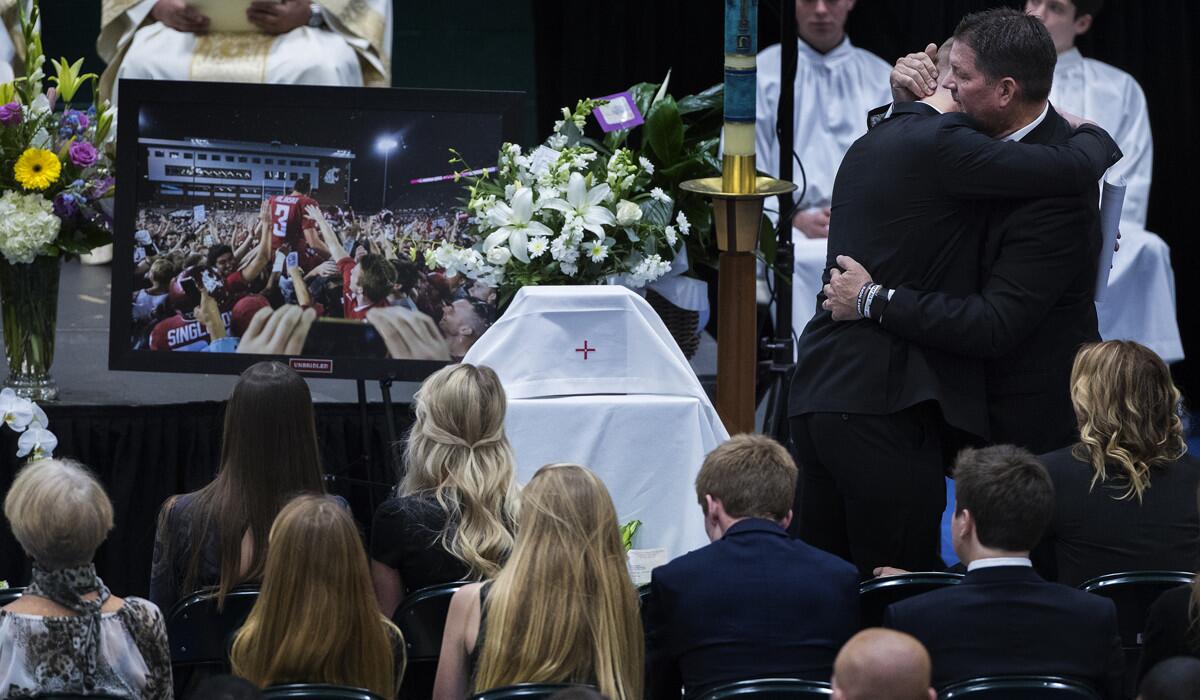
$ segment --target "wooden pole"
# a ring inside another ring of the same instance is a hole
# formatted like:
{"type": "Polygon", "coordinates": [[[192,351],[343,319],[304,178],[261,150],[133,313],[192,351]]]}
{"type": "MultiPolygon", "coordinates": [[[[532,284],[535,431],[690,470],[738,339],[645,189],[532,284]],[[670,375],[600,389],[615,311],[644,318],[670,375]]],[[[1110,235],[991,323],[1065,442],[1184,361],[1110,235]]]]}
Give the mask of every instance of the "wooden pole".
{"type": "Polygon", "coordinates": [[[757,357],[755,280],[756,274],[756,256],[749,252],[721,252],[719,260],[718,301],[719,316],[718,322],[717,383],[716,408],[729,434],[753,432],[755,424],[754,386],[757,357]]]}

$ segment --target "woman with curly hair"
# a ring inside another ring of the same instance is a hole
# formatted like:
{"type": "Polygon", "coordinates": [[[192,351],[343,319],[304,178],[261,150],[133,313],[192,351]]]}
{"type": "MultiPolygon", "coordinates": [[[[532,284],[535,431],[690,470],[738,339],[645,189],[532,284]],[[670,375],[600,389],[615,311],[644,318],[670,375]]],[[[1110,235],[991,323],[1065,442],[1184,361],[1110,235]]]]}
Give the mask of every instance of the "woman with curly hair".
{"type": "Polygon", "coordinates": [[[1048,579],[1074,586],[1101,574],[1140,570],[1194,570],[1200,557],[1200,515],[1197,503],[1197,489],[1200,484],[1200,460],[1188,454],[1180,414],[1180,395],[1164,362],[1150,349],[1131,341],[1108,341],[1084,346],[1076,356],[1071,377],[1071,394],[1079,425],[1079,442],[1041,457],[1055,484],[1056,513],[1035,556],[1035,564],[1048,579]]]}

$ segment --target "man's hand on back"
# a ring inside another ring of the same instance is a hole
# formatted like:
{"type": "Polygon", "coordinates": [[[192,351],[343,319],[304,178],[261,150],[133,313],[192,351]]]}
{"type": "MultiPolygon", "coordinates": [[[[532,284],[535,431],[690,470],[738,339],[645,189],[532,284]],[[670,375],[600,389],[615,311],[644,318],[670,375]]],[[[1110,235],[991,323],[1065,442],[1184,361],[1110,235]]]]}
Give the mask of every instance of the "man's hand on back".
{"type": "Polygon", "coordinates": [[[1095,122],[1086,118],[1056,108],[1060,115],[1069,125],[1074,130],[1079,129],[1082,125],[1089,124],[1095,126],[1095,122]]]}
{"type": "Polygon", "coordinates": [[[857,304],[859,293],[866,284],[872,283],[871,276],[862,265],[849,256],[837,256],[837,263],[842,269],[830,268],[830,282],[822,287],[826,298],[821,305],[825,309],[831,311],[834,321],[850,321],[862,318],[858,311],[857,304]]]}
{"type": "Polygon", "coordinates": [[[936,65],[937,57],[937,44],[930,43],[923,52],[911,53],[897,60],[890,77],[892,95],[895,102],[915,101],[932,95],[937,88],[939,76],[936,65]]]}

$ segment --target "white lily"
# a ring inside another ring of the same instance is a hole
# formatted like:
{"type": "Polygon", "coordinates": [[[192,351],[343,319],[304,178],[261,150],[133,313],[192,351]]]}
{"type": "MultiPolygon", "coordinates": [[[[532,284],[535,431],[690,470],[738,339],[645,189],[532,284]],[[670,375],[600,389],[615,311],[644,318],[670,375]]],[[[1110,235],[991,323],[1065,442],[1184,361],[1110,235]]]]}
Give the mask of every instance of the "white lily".
{"type": "Polygon", "coordinates": [[[19,432],[25,429],[34,418],[34,409],[36,405],[30,400],[17,396],[12,389],[6,388],[0,391],[0,414],[7,425],[15,431],[19,432]]]}
{"type": "Polygon", "coordinates": [[[35,421],[19,436],[16,457],[24,457],[31,454],[34,460],[50,457],[58,444],[56,436],[35,421]]]}
{"type": "Polygon", "coordinates": [[[486,254],[499,245],[507,243],[513,256],[522,262],[528,263],[527,241],[529,236],[551,236],[554,232],[543,224],[532,220],[534,210],[533,201],[533,191],[526,187],[520,187],[513,193],[511,205],[499,201],[489,212],[488,217],[492,224],[500,227],[488,235],[484,242],[483,249],[486,254]]]}
{"type": "Polygon", "coordinates": [[[604,235],[603,226],[614,224],[615,218],[611,210],[601,205],[610,196],[611,188],[605,183],[588,189],[583,174],[574,171],[570,177],[567,187],[566,200],[556,198],[544,201],[542,206],[575,215],[582,223],[582,227],[603,239],[604,235]]]}

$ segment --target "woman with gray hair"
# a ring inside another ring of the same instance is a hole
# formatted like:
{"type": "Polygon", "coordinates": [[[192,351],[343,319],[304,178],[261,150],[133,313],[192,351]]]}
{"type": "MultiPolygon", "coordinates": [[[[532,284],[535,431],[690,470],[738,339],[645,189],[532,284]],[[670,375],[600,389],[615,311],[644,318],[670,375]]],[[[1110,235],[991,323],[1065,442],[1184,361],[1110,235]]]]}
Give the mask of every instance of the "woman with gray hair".
{"type": "Polygon", "coordinates": [[[114,597],[96,574],[92,557],[113,526],[113,506],[99,482],[80,464],[62,460],[39,460],[22,468],[4,500],[4,513],[15,537],[33,562],[31,581],[23,596],[0,610],[0,697],[31,697],[49,693],[102,694],[149,700],[173,697],[169,651],[163,618],[158,608],[145,599],[114,597]]]}

